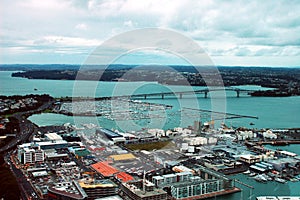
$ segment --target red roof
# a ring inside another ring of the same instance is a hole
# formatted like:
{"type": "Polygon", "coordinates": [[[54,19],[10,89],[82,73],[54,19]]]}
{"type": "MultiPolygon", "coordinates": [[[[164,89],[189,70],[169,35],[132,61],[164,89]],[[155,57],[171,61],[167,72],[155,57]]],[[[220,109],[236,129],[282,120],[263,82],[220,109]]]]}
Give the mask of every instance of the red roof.
{"type": "Polygon", "coordinates": [[[94,169],[99,173],[106,177],[108,176],[112,176],[114,174],[119,172],[118,170],[108,164],[108,162],[100,162],[96,163],[90,166],[94,169]]]}
{"type": "Polygon", "coordinates": [[[115,175],[115,177],[119,179],[123,182],[127,182],[135,179],[130,175],[124,172],[121,172],[115,175]]]}

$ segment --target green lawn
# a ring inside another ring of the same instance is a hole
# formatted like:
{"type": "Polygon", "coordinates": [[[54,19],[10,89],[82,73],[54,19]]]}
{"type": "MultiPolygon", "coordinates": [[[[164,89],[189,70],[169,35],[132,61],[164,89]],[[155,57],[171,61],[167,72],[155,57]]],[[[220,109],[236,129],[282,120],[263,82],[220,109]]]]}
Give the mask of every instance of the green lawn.
{"type": "Polygon", "coordinates": [[[125,147],[131,150],[145,150],[150,151],[155,149],[159,150],[157,149],[164,149],[162,148],[167,149],[173,148],[175,147],[174,143],[171,142],[173,141],[161,141],[159,142],[155,142],[139,144],[131,144],[125,145],[125,147]]]}

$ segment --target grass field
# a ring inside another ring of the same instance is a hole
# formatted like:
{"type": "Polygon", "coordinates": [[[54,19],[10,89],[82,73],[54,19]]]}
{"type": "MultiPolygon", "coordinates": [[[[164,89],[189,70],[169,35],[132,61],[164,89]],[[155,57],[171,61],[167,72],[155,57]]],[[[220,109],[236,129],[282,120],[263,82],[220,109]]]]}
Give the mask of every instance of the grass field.
{"type": "Polygon", "coordinates": [[[131,144],[125,145],[125,147],[131,150],[145,150],[150,151],[156,149],[168,149],[173,148],[175,147],[174,143],[171,142],[173,141],[158,141],[160,142],[155,142],[139,144],[131,144]]]}

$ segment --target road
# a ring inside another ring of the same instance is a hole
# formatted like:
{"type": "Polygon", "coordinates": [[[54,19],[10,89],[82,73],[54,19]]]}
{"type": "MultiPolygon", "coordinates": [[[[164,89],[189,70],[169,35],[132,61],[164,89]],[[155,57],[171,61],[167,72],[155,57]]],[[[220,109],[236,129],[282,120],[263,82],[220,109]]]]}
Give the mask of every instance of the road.
{"type": "Polygon", "coordinates": [[[20,169],[18,169],[15,165],[10,159],[11,158],[9,154],[6,154],[5,159],[6,161],[9,165],[11,170],[16,178],[17,182],[19,186],[20,190],[21,199],[27,200],[29,199],[34,200],[38,200],[38,197],[35,191],[30,183],[26,178],[20,169]]]}
{"type": "Polygon", "coordinates": [[[54,103],[54,100],[53,100],[44,104],[37,109],[24,112],[16,113],[11,116],[14,117],[19,121],[20,132],[16,135],[16,137],[15,138],[11,140],[11,141],[1,148],[0,149],[0,153],[2,153],[8,151],[8,150],[13,148],[18,144],[20,144],[24,142],[29,139],[31,135],[32,135],[38,131],[38,127],[26,118],[25,116],[28,116],[37,113],[39,113],[48,108],[54,103]]]}

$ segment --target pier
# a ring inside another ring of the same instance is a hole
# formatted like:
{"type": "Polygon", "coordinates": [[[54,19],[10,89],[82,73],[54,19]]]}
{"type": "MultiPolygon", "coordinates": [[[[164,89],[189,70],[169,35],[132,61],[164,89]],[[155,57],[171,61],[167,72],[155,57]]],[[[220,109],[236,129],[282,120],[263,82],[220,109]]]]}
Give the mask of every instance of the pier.
{"type": "Polygon", "coordinates": [[[278,140],[274,141],[261,141],[256,143],[256,144],[261,145],[266,145],[266,144],[278,146],[282,146],[292,144],[300,144],[300,140],[278,140]]]}
{"type": "Polygon", "coordinates": [[[258,117],[256,116],[245,115],[233,114],[235,113],[221,112],[208,110],[195,108],[191,108],[183,107],[183,111],[186,110],[193,111],[201,113],[207,113],[214,114],[215,116],[214,120],[223,120],[225,115],[226,120],[227,119],[231,119],[242,118],[247,118],[258,119],[258,117]],[[220,119],[216,117],[216,116],[220,116],[220,119]]]}

